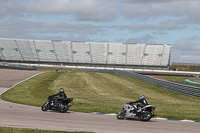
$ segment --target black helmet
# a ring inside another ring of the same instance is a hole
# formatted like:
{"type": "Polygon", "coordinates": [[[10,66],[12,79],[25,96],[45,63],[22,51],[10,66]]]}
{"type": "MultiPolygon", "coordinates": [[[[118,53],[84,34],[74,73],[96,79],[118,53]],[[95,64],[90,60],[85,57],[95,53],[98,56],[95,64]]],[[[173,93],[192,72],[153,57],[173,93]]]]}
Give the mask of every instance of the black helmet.
{"type": "Polygon", "coordinates": [[[64,92],[64,89],[62,88],[60,88],[59,92],[64,92]]]}
{"type": "Polygon", "coordinates": [[[140,99],[144,99],[146,97],[144,95],[140,95],[139,98],[140,99]]]}

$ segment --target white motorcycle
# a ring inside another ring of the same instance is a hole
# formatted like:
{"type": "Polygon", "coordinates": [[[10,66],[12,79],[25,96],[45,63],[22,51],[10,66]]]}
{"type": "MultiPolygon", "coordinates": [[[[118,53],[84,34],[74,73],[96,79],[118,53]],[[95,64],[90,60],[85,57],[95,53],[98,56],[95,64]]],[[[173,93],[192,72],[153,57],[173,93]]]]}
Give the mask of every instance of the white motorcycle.
{"type": "Polygon", "coordinates": [[[155,110],[156,107],[153,105],[147,105],[142,107],[138,104],[131,104],[131,102],[129,103],[124,104],[122,111],[121,111],[117,114],[117,118],[119,119],[132,118],[138,118],[142,121],[148,121],[157,114],[154,114],[155,110]]]}

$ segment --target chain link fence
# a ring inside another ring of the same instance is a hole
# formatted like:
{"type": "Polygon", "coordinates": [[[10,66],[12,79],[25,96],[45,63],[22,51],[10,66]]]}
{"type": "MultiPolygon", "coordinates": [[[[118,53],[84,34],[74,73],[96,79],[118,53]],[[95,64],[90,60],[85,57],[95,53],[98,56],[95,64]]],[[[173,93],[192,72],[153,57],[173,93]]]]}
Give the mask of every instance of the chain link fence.
{"type": "Polygon", "coordinates": [[[200,98],[200,87],[198,87],[187,85],[182,84],[174,82],[162,80],[154,78],[150,76],[146,76],[141,74],[125,71],[119,70],[91,70],[88,72],[96,72],[109,73],[113,73],[129,77],[138,79],[151,84],[154,85],[159,86],[168,90],[169,90],[186,95],[190,96],[194,96],[195,97],[200,98]]]}

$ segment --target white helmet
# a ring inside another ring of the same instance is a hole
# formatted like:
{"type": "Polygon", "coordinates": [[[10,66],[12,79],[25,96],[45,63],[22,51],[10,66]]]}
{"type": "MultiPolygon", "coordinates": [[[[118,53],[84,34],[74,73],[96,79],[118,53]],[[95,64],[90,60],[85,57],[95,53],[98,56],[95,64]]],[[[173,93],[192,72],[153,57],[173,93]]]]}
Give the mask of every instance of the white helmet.
{"type": "Polygon", "coordinates": [[[144,95],[140,95],[139,98],[140,99],[144,99],[146,97],[144,95]]]}
{"type": "Polygon", "coordinates": [[[62,88],[61,87],[59,91],[61,92],[64,92],[64,89],[62,88]]]}

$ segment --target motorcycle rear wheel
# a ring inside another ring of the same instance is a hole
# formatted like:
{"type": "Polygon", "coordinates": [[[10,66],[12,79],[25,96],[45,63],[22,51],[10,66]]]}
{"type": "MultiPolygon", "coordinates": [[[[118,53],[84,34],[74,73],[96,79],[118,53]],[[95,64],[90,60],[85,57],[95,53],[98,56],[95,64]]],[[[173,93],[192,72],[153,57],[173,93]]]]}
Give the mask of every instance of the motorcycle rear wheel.
{"type": "Polygon", "coordinates": [[[150,111],[146,111],[142,113],[140,117],[140,120],[143,121],[149,121],[152,117],[152,113],[150,111]]]}
{"type": "Polygon", "coordinates": [[[64,108],[59,111],[62,113],[64,113],[68,111],[69,107],[67,106],[64,107],[64,108]]]}
{"type": "Polygon", "coordinates": [[[124,119],[126,114],[126,112],[127,111],[123,110],[121,111],[117,114],[117,118],[120,119],[124,119]]]}

